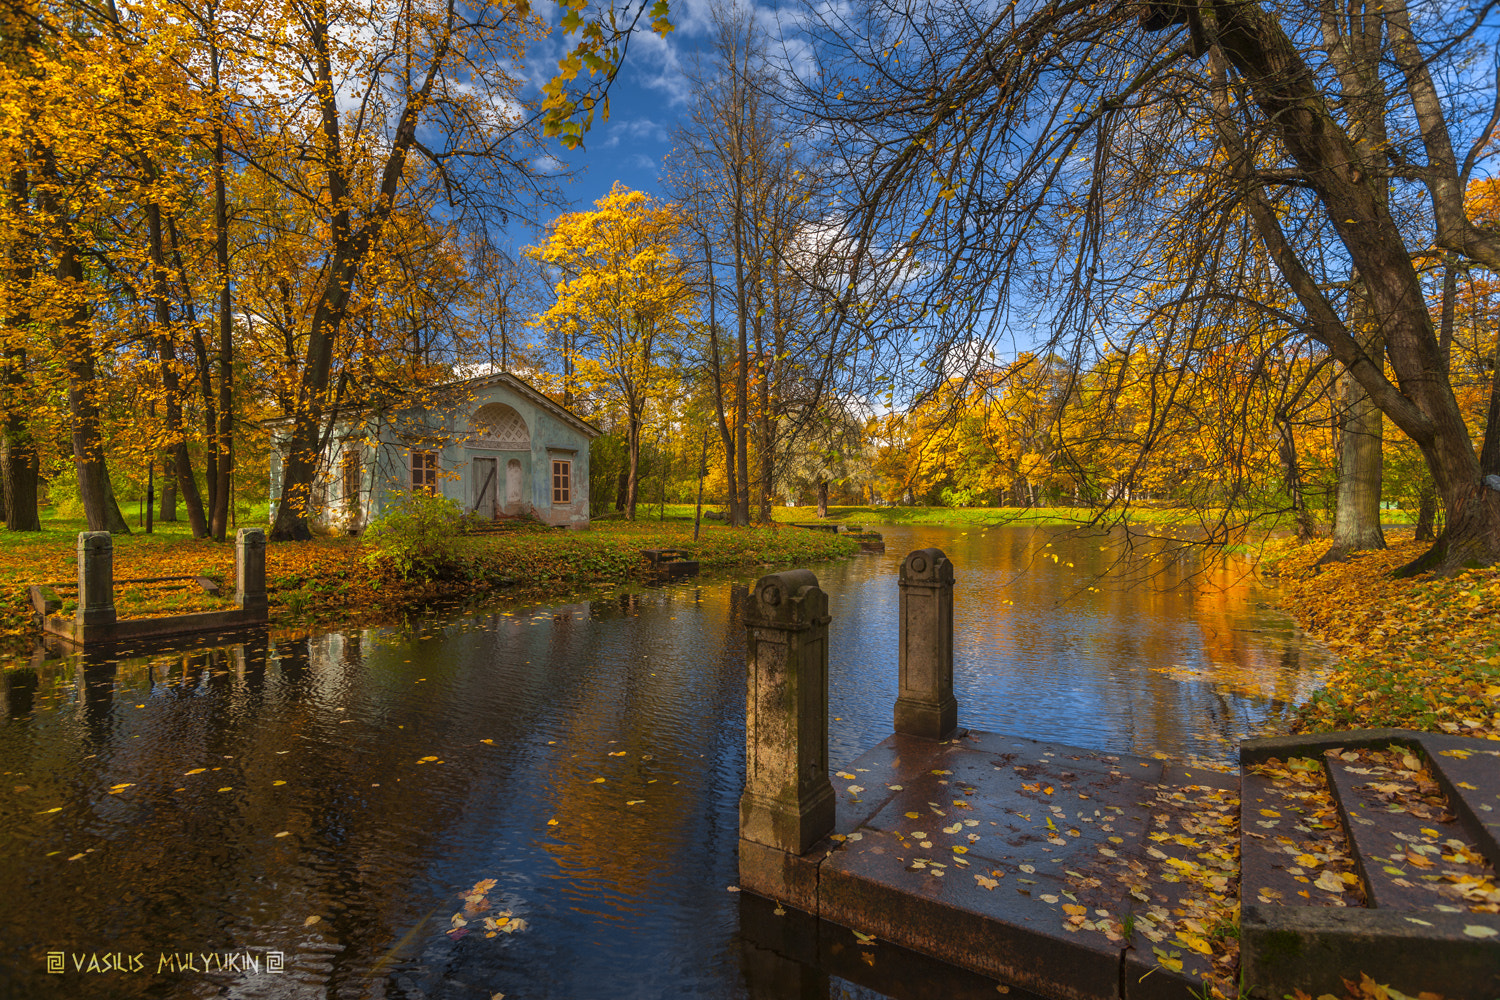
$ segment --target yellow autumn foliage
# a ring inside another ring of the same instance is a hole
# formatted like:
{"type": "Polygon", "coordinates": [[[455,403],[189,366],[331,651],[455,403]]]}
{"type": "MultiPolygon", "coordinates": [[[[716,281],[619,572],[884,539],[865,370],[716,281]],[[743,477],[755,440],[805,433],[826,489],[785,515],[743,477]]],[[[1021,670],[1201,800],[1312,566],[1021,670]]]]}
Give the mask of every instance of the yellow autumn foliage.
{"type": "Polygon", "coordinates": [[[1307,732],[1386,726],[1500,739],[1500,567],[1469,569],[1449,577],[1430,576],[1397,580],[1391,572],[1421,554],[1428,544],[1404,540],[1386,550],[1356,553],[1350,560],[1318,568],[1313,564],[1330,548],[1327,540],[1299,546],[1284,540],[1273,544],[1274,569],[1283,582],[1282,606],[1310,633],[1342,658],[1325,685],[1302,708],[1296,725],[1307,732]]]}

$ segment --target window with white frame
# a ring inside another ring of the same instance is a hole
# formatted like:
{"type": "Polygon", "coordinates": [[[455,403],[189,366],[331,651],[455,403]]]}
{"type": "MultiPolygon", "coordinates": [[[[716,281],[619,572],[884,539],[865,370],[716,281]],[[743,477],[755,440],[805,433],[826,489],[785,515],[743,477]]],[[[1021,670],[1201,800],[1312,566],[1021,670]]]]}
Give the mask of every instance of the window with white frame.
{"type": "Polygon", "coordinates": [[[571,460],[552,459],[552,504],[571,504],[571,460]]]}
{"type": "Polygon", "coordinates": [[[429,450],[412,450],[411,458],[412,492],[437,493],[438,469],[438,452],[429,450]]]}

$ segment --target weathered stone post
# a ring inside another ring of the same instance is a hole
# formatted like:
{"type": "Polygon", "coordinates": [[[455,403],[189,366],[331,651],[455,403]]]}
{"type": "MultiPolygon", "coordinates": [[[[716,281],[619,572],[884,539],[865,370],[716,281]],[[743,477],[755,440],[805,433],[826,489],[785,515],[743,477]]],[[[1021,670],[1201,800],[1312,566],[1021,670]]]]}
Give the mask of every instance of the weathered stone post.
{"type": "Polygon", "coordinates": [[[112,537],[108,531],[80,532],[77,542],[78,606],[75,621],[80,625],[113,625],[117,618],[113,597],[113,552],[112,537]]]}
{"type": "Polygon", "coordinates": [[[937,548],[913,550],[903,562],[900,571],[899,695],[894,708],[895,731],[899,733],[935,739],[947,739],[957,727],[957,706],[953,691],[953,566],[944,553],[937,548]]]}
{"type": "Polygon", "coordinates": [[[240,609],[248,611],[266,611],[268,604],[266,590],[265,557],[266,541],[264,531],[259,528],[239,528],[236,535],[236,559],[235,563],[236,585],[235,603],[240,609]]]}
{"type": "Polygon", "coordinates": [[[827,731],[828,709],[827,639],[828,601],[812,572],[801,569],[764,576],[754,587],[746,613],[747,647],[746,781],[740,804],[740,839],[799,856],[834,829],[835,800],[828,774],[827,731]]]}

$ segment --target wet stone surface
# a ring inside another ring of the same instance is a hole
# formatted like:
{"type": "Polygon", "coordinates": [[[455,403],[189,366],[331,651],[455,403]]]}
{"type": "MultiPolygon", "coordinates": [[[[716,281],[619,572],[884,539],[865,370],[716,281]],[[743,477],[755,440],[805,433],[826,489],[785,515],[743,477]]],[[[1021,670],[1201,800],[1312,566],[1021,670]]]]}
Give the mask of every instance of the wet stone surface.
{"type": "Polygon", "coordinates": [[[1493,889],[1494,869],[1467,836],[1419,750],[1399,746],[1384,750],[1326,750],[1325,759],[1361,863],[1372,906],[1415,911],[1435,909],[1441,912],[1500,912],[1500,890],[1493,889]]]}
{"type": "Polygon", "coordinates": [[[1243,779],[1242,848],[1242,885],[1246,901],[1269,905],[1330,906],[1362,906],[1364,902],[1354,859],[1320,760],[1293,756],[1284,761],[1275,758],[1247,769],[1243,779]]]}
{"type": "Polygon", "coordinates": [[[1233,908],[1238,796],[1235,776],[1156,760],[993,734],[965,733],[944,744],[895,735],[833,776],[840,818],[819,875],[824,917],[884,921],[890,926],[864,925],[876,933],[934,935],[933,947],[955,949],[970,935],[976,961],[1026,987],[1066,995],[1118,995],[1122,972],[1135,971],[1141,996],[1182,996],[1233,965],[1232,950],[1216,966],[1209,938],[1233,908]]]}

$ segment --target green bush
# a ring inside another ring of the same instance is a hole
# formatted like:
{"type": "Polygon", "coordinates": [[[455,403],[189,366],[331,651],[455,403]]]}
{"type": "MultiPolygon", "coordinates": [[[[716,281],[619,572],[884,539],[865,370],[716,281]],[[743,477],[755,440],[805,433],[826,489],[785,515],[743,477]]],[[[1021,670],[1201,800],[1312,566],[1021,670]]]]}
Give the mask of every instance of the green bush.
{"type": "Polygon", "coordinates": [[[466,576],[467,569],[462,538],[465,528],[465,516],[459,504],[451,499],[422,492],[395,494],[383,514],[372,522],[364,533],[362,546],[368,549],[364,557],[368,565],[406,581],[448,579],[466,576]]]}

